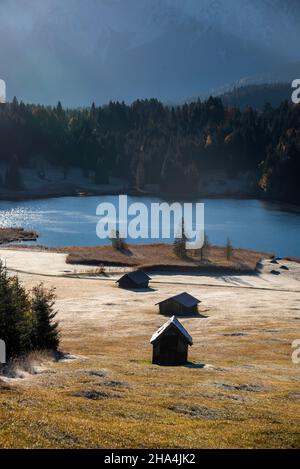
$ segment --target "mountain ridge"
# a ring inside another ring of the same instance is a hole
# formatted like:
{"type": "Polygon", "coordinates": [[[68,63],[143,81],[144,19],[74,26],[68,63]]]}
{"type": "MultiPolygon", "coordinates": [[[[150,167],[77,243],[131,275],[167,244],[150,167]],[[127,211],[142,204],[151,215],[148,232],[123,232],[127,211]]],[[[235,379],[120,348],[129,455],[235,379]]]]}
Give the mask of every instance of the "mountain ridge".
{"type": "Polygon", "coordinates": [[[6,79],[9,99],[16,95],[26,102],[53,104],[60,100],[68,107],[87,105],[94,101],[99,105],[112,100],[132,101],[138,98],[156,97],[163,101],[183,101],[188,96],[207,94],[213,89],[219,89],[227,83],[234,83],[246,77],[265,75],[289,68],[289,64],[300,59],[297,48],[300,38],[298,23],[300,19],[300,4],[292,0],[283,3],[276,0],[257,0],[243,1],[229,0],[225,3],[220,0],[151,0],[129,0],[125,3],[119,0],[86,0],[83,6],[79,0],[61,2],[57,0],[26,0],[21,4],[16,0],[2,0],[0,7],[0,15],[4,20],[0,28],[1,77],[6,79]]]}

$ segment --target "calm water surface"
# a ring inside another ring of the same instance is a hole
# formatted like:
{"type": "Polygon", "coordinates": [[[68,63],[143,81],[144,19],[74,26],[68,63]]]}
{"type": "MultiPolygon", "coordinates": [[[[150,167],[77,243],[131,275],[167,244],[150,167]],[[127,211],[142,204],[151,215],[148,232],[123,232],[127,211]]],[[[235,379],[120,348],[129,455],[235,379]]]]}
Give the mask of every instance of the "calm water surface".
{"type": "MultiPolygon", "coordinates": [[[[255,200],[221,199],[204,199],[205,207],[205,229],[211,243],[220,245],[224,244],[229,236],[235,247],[251,248],[275,253],[280,256],[287,255],[300,256],[300,208],[286,205],[255,200]]],[[[96,208],[99,203],[104,201],[117,203],[117,196],[96,196],[94,197],[70,197],[16,202],[0,201],[0,227],[20,226],[26,228],[35,230],[40,234],[39,243],[49,246],[84,245],[96,245],[109,243],[109,241],[99,240],[96,235],[96,225],[99,219],[96,215],[96,208]]],[[[158,202],[162,200],[152,197],[128,197],[128,203],[135,202],[143,202],[149,207],[151,202],[158,202]]],[[[145,240],[127,241],[132,242],[145,243],[145,240]]],[[[167,242],[171,240],[160,239],[160,241],[167,242]]]]}

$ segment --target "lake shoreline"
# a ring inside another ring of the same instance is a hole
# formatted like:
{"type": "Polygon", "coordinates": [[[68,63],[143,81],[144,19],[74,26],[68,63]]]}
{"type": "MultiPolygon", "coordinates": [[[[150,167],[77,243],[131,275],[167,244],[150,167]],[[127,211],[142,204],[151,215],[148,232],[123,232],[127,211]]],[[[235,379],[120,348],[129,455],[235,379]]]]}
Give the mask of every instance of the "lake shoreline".
{"type": "Polygon", "coordinates": [[[200,250],[188,252],[186,256],[181,258],[176,255],[172,244],[157,243],[140,245],[129,244],[122,250],[118,250],[110,246],[72,246],[57,248],[51,248],[41,245],[19,245],[9,244],[6,246],[8,250],[12,250],[28,252],[37,252],[58,253],[66,255],[66,264],[70,265],[102,268],[107,267],[122,267],[134,269],[143,270],[150,272],[165,272],[172,271],[188,273],[188,272],[207,273],[217,273],[230,275],[235,273],[252,274],[256,272],[261,259],[269,259],[273,256],[269,253],[247,249],[234,248],[232,254],[229,260],[226,256],[226,247],[216,246],[210,246],[205,249],[202,254],[202,259],[200,250]]]}
{"type": "Polygon", "coordinates": [[[260,197],[256,194],[251,195],[226,193],[213,195],[203,193],[191,196],[180,194],[176,197],[175,194],[171,194],[167,193],[163,194],[159,194],[154,191],[141,191],[134,189],[130,189],[122,191],[112,188],[108,190],[80,191],[67,191],[43,193],[30,192],[24,193],[4,194],[0,194],[0,202],[20,202],[41,200],[62,199],[71,197],[86,198],[101,196],[110,197],[108,196],[126,195],[130,197],[157,197],[167,201],[173,201],[178,199],[190,202],[197,200],[207,199],[208,200],[227,200],[257,200],[261,202],[267,202],[284,205],[288,207],[300,209],[300,205],[277,199],[272,199],[265,197],[260,197]]]}
{"type": "Polygon", "coordinates": [[[9,245],[10,243],[19,242],[28,242],[37,241],[37,240],[39,236],[37,232],[32,230],[26,230],[23,228],[12,227],[10,228],[0,228],[0,245],[9,245]]]}
{"type": "Polygon", "coordinates": [[[88,198],[100,196],[112,196],[125,195],[133,197],[155,197],[163,199],[166,201],[174,201],[179,199],[185,201],[192,201],[205,199],[212,200],[220,199],[221,200],[255,200],[263,202],[268,202],[276,204],[283,204],[292,208],[300,209],[300,205],[278,199],[269,198],[257,193],[247,194],[218,193],[214,194],[208,193],[201,193],[192,195],[182,194],[177,195],[169,193],[159,193],[155,191],[142,191],[134,188],[130,188],[122,190],[111,185],[109,189],[101,189],[97,190],[93,189],[79,191],[77,190],[68,190],[52,192],[44,192],[29,191],[15,192],[13,193],[9,191],[0,193],[0,202],[15,202],[45,200],[74,197],[83,198],[88,198]]]}
{"type": "MultiPolygon", "coordinates": [[[[182,204],[186,202],[203,203],[205,207],[205,229],[210,243],[219,246],[224,246],[228,237],[235,248],[241,248],[271,253],[279,257],[291,256],[300,257],[300,252],[296,236],[300,227],[300,207],[289,204],[276,203],[249,198],[234,198],[228,198],[200,199],[193,201],[181,200],[182,204]]],[[[82,196],[80,197],[60,197],[35,200],[7,202],[0,203],[0,227],[21,227],[29,231],[33,230],[40,234],[39,244],[54,247],[79,246],[83,247],[100,245],[107,246],[111,244],[107,238],[103,239],[97,237],[97,227],[100,220],[96,210],[100,202],[110,202],[117,212],[119,201],[117,195],[82,196]]],[[[128,196],[128,208],[133,203],[142,202],[150,215],[152,203],[164,203],[170,205],[176,201],[148,196],[143,196],[136,192],[137,196],[128,196]]],[[[145,239],[131,239],[130,235],[125,235],[128,243],[136,244],[159,243],[174,243],[174,228],[171,224],[171,236],[166,240],[160,231],[158,238],[152,238],[150,231],[145,239]]]]}

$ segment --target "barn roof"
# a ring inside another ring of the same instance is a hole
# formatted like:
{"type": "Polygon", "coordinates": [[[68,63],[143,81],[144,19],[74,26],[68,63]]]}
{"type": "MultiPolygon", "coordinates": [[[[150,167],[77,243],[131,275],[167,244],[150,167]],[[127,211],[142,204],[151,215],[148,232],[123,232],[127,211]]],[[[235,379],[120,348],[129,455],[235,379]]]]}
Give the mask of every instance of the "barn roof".
{"type": "Polygon", "coordinates": [[[119,282],[125,277],[129,277],[134,283],[138,284],[142,284],[152,279],[144,272],[142,271],[132,271],[134,272],[129,272],[122,276],[117,282],[119,282]]]}
{"type": "Polygon", "coordinates": [[[193,343],[192,338],[180,322],[174,315],[172,318],[171,318],[158,329],[152,336],[150,342],[152,344],[160,337],[171,327],[175,327],[179,331],[189,344],[190,346],[193,343]]]}
{"type": "Polygon", "coordinates": [[[196,306],[199,302],[200,304],[200,300],[185,292],[182,293],[177,295],[166,299],[156,304],[161,304],[170,300],[172,300],[186,307],[191,307],[196,306]]]}

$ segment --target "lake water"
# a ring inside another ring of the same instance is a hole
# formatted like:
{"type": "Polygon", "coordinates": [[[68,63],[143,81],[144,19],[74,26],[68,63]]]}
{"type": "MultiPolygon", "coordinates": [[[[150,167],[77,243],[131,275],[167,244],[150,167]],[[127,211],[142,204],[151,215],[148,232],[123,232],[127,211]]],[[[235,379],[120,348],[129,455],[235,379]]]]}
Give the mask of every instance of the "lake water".
{"type": "MultiPolygon", "coordinates": [[[[255,200],[219,199],[204,199],[205,209],[205,229],[211,243],[219,245],[224,244],[228,236],[235,247],[241,247],[272,252],[279,256],[290,255],[300,257],[300,244],[299,240],[300,228],[300,208],[286,205],[255,200]]],[[[40,234],[38,243],[53,247],[57,246],[78,245],[86,246],[91,245],[108,244],[108,240],[104,241],[99,239],[96,234],[96,225],[99,219],[96,215],[96,207],[101,202],[110,202],[117,203],[118,196],[96,196],[94,197],[69,197],[38,200],[31,200],[18,202],[0,201],[0,227],[18,226],[35,230],[40,234]]],[[[149,208],[152,201],[160,203],[161,199],[150,197],[128,197],[128,203],[137,202],[144,202],[149,208]]],[[[161,239],[147,242],[170,242],[170,240],[161,239]]],[[[145,240],[127,241],[145,243],[145,240]]]]}

